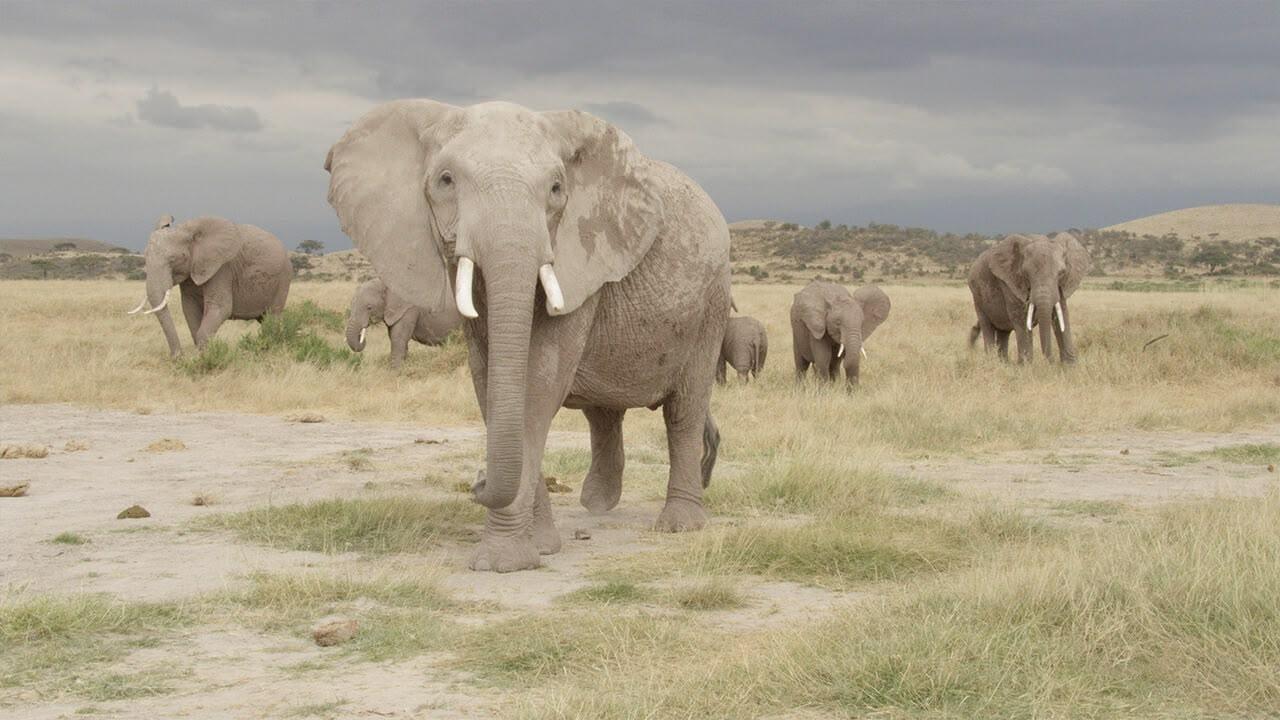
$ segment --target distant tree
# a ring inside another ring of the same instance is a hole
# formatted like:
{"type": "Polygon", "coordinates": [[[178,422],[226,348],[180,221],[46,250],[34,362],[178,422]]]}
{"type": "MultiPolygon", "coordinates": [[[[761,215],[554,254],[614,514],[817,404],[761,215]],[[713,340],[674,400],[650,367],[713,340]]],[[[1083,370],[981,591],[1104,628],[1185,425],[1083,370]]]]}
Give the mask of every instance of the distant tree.
{"type": "Polygon", "coordinates": [[[49,270],[54,267],[53,261],[46,259],[36,259],[31,261],[32,266],[42,271],[42,279],[47,279],[49,270]]]}
{"type": "Polygon", "coordinates": [[[309,255],[316,255],[322,253],[324,249],[324,244],[318,241],[307,239],[309,240],[304,240],[298,244],[297,249],[302,252],[309,255]]]}
{"type": "Polygon", "coordinates": [[[292,255],[290,259],[292,267],[295,272],[311,269],[312,267],[312,263],[310,257],[306,255],[292,255]]]}
{"type": "Polygon", "coordinates": [[[831,220],[824,219],[816,225],[816,229],[821,230],[827,230],[831,229],[832,225],[831,220]]]}
{"type": "Polygon", "coordinates": [[[14,257],[9,253],[0,253],[0,264],[7,263],[11,261],[14,257]]]}
{"type": "Polygon", "coordinates": [[[1224,266],[1232,260],[1232,253],[1221,243],[1205,243],[1191,256],[1191,263],[1208,266],[1208,271],[1211,275],[1220,267],[1224,266]]]}
{"type": "Polygon", "coordinates": [[[62,242],[55,245],[53,249],[56,251],[72,251],[77,249],[75,243],[71,242],[62,242]]]}

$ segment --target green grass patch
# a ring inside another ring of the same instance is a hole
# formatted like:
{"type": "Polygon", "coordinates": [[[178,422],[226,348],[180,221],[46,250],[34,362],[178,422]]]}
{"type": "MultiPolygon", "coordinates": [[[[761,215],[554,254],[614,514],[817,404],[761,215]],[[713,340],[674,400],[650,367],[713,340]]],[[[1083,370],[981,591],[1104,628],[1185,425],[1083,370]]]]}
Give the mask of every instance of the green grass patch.
{"type": "Polygon", "coordinates": [[[1209,454],[1227,461],[1240,464],[1267,464],[1280,462],[1280,445],[1268,443],[1260,444],[1243,444],[1216,448],[1209,454]]]}
{"type": "Polygon", "coordinates": [[[92,542],[87,538],[74,532],[62,532],[55,536],[50,542],[57,544],[72,545],[83,545],[92,542]]]}
{"type": "Polygon", "coordinates": [[[741,475],[711,485],[705,495],[709,511],[715,513],[796,513],[841,516],[876,511],[888,506],[910,506],[923,504],[948,497],[951,492],[938,483],[901,477],[837,464],[788,459],[756,465],[741,475]]]}
{"type": "Polygon", "coordinates": [[[661,669],[620,658],[568,676],[523,708],[525,717],[738,717],[781,716],[802,706],[826,717],[965,718],[1085,717],[1100,718],[1273,717],[1280,705],[1280,573],[1274,572],[1280,561],[1280,495],[1264,499],[1217,500],[1167,510],[1148,521],[1081,535],[1055,545],[1031,545],[958,574],[904,589],[882,605],[858,606],[810,626],[782,630],[684,657],[661,669]]]}
{"type": "Polygon", "coordinates": [[[362,499],[336,499],[261,508],[201,520],[201,526],[231,530],[243,539],[282,549],[312,551],[329,553],[352,552],[375,554],[424,552],[447,542],[476,540],[484,509],[467,499],[426,500],[412,497],[386,497],[362,499]]]}
{"type": "Polygon", "coordinates": [[[564,595],[561,599],[567,602],[579,602],[601,604],[622,604],[639,602],[651,599],[653,593],[639,584],[625,579],[612,579],[588,586],[564,595]]]}
{"type": "Polygon", "coordinates": [[[670,599],[678,607],[689,610],[704,611],[729,610],[741,607],[746,604],[746,598],[734,583],[726,578],[715,577],[697,580],[693,583],[678,587],[670,593],[670,599]]]}
{"type": "Polygon", "coordinates": [[[332,344],[321,333],[340,333],[343,329],[344,321],[341,313],[325,309],[309,300],[287,306],[281,314],[264,316],[258,330],[242,336],[235,347],[216,338],[210,340],[202,352],[180,358],[176,365],[189,376],[198,377],[223,371],[232,367],[246,366],[280,360],[310,364],[323,369],[334,366],[352,368],[360,365],[361,357],[344,346],[332,344]]]}
{"type": "MultiPolygon", "coordinates": [[[[0,687],[24,687],[52,697],[65,693],[94,692],[94,668],[122,658],[135,648],[154,644],[158,633],[193,621],[191,613],[180,605],[155,603],[128,603],[102,595],[29,595],[14,593],[0,597],[0,687]]],[[[129,687],[147,686],[151,681],[140,680],[129,687]]]]}

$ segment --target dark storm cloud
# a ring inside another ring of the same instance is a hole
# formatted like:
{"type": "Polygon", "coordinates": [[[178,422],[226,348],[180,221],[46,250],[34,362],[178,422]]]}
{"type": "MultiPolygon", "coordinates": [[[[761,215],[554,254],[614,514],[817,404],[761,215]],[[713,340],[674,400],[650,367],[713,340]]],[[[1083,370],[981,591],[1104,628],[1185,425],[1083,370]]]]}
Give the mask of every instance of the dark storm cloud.
{"type": "Polygon", "coordinates": [[[192,129],[209,128],[223,131],[241,133],[261,130],[263,125],[258,113],[250,107],[233,107],[207,104],[184,106],[172,93],[152,87],[146,96],[136,102],[138,116],[141,120],[157,126],[181,129],[192,129]]]}
{"type": "Polygon", "coordinates": [[[205,211],[212,186],[220,207],[278,223],[336,246],[343,242],[325,202],[320,158],[351,120],[377,101],[420,95],[458,104],[505,98],[543,109],[579,107],[618,123],[648,152],[685,168],[703,183],[730,217],[778,216],[801,221],[897,222],[960,230],[1045,229],[1069,225],[1101,225],[1192,203],[1280,198],[1280,82],[1280,14],[1270,2],[874,2],[596,2],[519,0],[498,2],[6,3],[0,11],[0,109],[14,129],[0,140],[0,164],[37,169],[12,188],[0,181],[0,197],[17,198],[5,222],[44,223],[42,198],[82,194],[99,215],[78,220],[86,227],[155,216],[148,203],[205,211]],[[83,187],[83,159],[69,155],[71,146],[92,157],[99,184],[143,154],[151,164],[132,174],[131,196],[100,202],[100,188],[83,187]],[[171,133],[154,126],[238,131],[171,133]],[[217,183],[188,176],[193,162],[217,183]]]}

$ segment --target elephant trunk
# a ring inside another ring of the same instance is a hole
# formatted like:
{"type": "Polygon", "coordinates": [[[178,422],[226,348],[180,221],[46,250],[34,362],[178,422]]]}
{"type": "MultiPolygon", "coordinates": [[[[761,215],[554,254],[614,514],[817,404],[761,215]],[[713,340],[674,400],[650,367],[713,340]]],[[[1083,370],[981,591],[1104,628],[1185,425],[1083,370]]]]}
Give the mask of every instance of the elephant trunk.
{"type": "Polygon", "coordinates": [[[349,315],[345,333],[348,346],[353,352],[362,352],[365,347],[365,333],[370,321],[364,310],[353,307],[349,315]]]}
{"type": "Polygon", "coordinates": [[[513,504],[519,491],[524,462],[524,443],[530,338],[534,311],[535,287],[538,265],[521,258],[512,259],[498,258],[482,267],[486,299],[485,317],[488,347],[486,395],[487,411],[486,472],[475,488],[475,500],[492,510],[513,504]]]}
{"type": "Polygon", "coordinates": [[[1038,326],[1041,349],[1045,357],[1051,361],[1052,357],[1054,330],[1054,307],[1058,302],[1057,292],[1051,289],[1033,291],[1031,298],[1034,306],[1034,316],[1038,326]]]}
{"type": "Polygon", "coordinates": [[[859,384],[860,364],[863,355],[862,348],[863,340],[860,331],[846,333],[843,339],[844,353],[842,361],[848,385],[855,385],[859,384]]]}
{"type": "Polygon", "coordinates": [[[169,308],[166,303],[166,296],[173,286],[171,270],[166,266],[160,263],[149,263],[146,272],[146,296],[151,308],[159,308],[153,312],[161,326],[168,345],[171,357],[178,357],[181,353],[181,348],[178,336],[169,308]]]}

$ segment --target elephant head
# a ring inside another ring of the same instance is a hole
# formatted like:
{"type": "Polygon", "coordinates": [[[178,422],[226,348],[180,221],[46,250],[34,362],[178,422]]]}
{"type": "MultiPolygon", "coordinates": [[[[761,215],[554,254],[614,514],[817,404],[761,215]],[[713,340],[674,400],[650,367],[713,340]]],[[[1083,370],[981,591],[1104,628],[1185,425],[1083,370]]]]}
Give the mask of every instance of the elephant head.
{"type": "Polygon", "coordinates": [[[145,250],[146,291],[143,302],[129,314],[138,314],[149,303],[151,307],[145,314],[155,314],[163,330],[172,356],[180,355],[180,346],[177,333],[167,305],[169,292],[173,286],[189,279],[197,285],[203,285],[226,263],[235,257],[242,248],[243,240],[236,226],[227,220],[214,217],[201,217],[176,225],[171,214],[158,218],[145,250]]]}
{"type": "Polygon", "coordinates": [[[388,286],[380,279],[374,279],[366,282],[358,287],[351,302],[346,329],[346,339],[349,347],[356,352],[361,352],[365,346],[365,337],[368,326],[378,322],[384,322],[389,326],[393,325],[401,319],[410,307],[407,303],[388,303],[388,286]]]}
{"type": "Polygon", "coordinates": [[[823,306],[805,305],[801,310],[801,317],[806,327],[816,341],[828,336],[838,345],[837,357],[841,358],[847,381],[852,384],[858,383],[861,359],[866,356],[862,345],[889,315],[891,305],[888,296],[877,286],[871,285],[860,288],[851,295],[840,286],[832,285],[823,293],[826,301],[823,306]]]}
{"type": "MultiPolygon", "coordinates": [[[[1053,345],[1053,324],[1057,322],[1059,331],[1064,335],[1064,344],[1068,342],[1070,330],[1067,314],[1063,311],[1062,304],[1078,288],[1089,269],[1090,261],[1087,251],[1075,236],[1066,232],[1059,232],[1050,237],[1039,235],[1010,235],[992,250],[991,271],[1020,299],[1027,303],[1026,326],[1029,332],[1035,322],[1039,327],[1041,350],[1050,359],[1053,345]]],[[[1063,355],[1074,355],[1073,349],[1063,355]]]]}
{"type": "Polygon", "coordinates": [[[536,318],[572,313],[605,283],[622,279],[638,264],[654,241],[663,220],[663,207],[650,179],[650,166],[625,134],[609,124],[583,112],[534,112],[510,103],[493,102],[462,108],[427,100],[403,100],[380,105],[364,116],[331,148],[325,166],[331,175],[328,198],[346,231],[394,293],[432,313],[462,313],[487,341],[486,409],[487,439],[485,479],[476,486],[476,500],[490,508],[503,508],[515,500],[521,475],[531,331],[536,318]]]}

